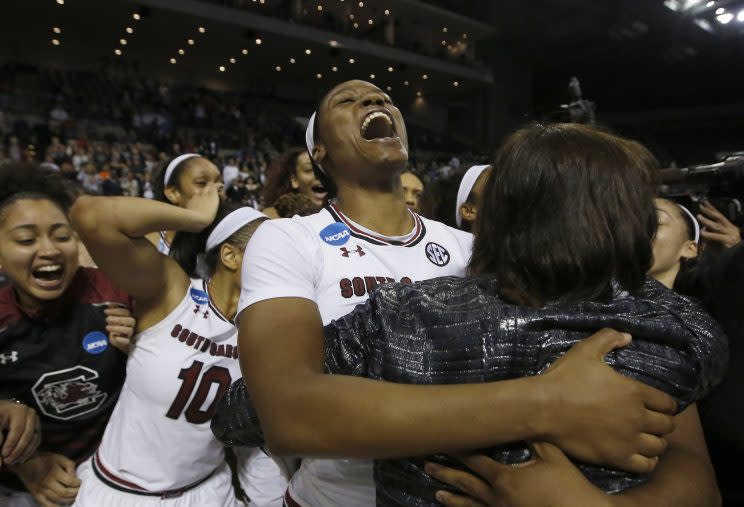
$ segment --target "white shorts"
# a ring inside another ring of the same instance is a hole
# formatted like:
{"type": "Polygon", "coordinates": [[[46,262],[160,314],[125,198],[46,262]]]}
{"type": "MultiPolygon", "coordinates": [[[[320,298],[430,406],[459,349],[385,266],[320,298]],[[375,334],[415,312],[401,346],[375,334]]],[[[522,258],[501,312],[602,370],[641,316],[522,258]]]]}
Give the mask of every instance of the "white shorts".
{"type": "Polygon", "coordinates": [[[280,468],[274,460],[258,448],[245,448],[235,447],[233,450],[237,459],[237,473],[240,483],[250,502],[250,507],[282,507],[284,495],[288,486],[289,478],[280,468]]]}
{"type": "Polygon", "coordinates": [[[173,507],[242,507],[243,503],[237,499],[232,484],[231,472],[227,464],[223,463],[209,478],[202,483],[184,492],[179,496],[165,499],[158,496],[148,496],[125,492],[110,487],[98,478],[89,458],[77,468],[77,474],[82,483],[73,507],[158,507],[162,506],[173,507]]]}

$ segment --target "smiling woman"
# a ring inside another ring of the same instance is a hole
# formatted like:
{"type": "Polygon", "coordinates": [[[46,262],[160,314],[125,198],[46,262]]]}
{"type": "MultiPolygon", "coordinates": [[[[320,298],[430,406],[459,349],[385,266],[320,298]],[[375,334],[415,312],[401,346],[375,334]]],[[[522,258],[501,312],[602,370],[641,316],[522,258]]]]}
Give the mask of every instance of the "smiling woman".
{"type": "Polygon", "coordinates": [[[111,311],[109,305],[130,307],[129,297],[119,290],[97,269],[79,268],[78,263],[78,239],[72,228],[67,215],[72,199],[69,184],[59,173],[28,165],[7,165],[0,168],[0,269],[7,274],[11,285],[0,290],[0,399],[12,398],[34,409],[40,414],[42,438],[39,449],[46,452],[32,455],[27,461],[9,460],[3,461],[22,483],[14,486],[29,491],[40,505],[67,504],[74,500],[80,482],[75,475],[75,465],[89,456],[97,446],[123,384],[126,356],[114,347],[109,338],[111,311]]]}

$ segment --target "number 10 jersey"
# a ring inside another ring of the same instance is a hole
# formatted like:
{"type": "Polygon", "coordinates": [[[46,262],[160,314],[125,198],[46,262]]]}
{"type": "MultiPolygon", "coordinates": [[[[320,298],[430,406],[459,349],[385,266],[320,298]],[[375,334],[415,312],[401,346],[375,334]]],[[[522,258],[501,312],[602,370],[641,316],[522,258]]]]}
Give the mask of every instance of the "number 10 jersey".
{"type": "Polygon", "coordinates": [[[216,400],[222,396],[232,382],[241,377],[238,361],[237,331],[233,323],[219,312],[210,299],[206,281],[193,279],[183,300],[165,319],[136,336],[127,364],[126,379],[98,451],[97,460],[110,475],[105,478],[130,490],[132,486],[149,491],[167,491],[193,484],[212,473],[224,460],[223,446],[213,437],[209,423],[216,408],[216,400]]]}

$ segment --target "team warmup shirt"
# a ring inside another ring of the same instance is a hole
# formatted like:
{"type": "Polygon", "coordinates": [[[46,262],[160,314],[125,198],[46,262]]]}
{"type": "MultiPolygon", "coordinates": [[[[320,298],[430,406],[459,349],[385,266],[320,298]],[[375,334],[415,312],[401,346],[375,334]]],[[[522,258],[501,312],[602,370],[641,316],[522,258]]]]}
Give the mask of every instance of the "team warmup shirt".
{"type": "Polygon", "coordinates": [[[238,360],[236,327],[211,302],[206,281],[193,279],[180,304],[164,319],[136,336],[127,363],[126,379],[120,396],[93,462],[93,469],[99,479],[111,487],[130,493],[171,491],[197,483],[214,472],[224,461],[223,447],[212,435],[209,424],[215,409],[216,400],[224,394],[231,382],[241,377],[238,360]]]}
{"type": "MultiPolygon", "coordinates": [[[[410,234],[399,237],[385,237],[355,223],[332,204],[314,215],[269,221],[261,225],[248,244],[242,264],[242,289],[237,313],[257,302],[276,298],[297,297],[311,300],[317,304],[324,325],[352,311],[355,306],[366,301],[370,292],[379,285],[394,282],[408,283],[448,275],[463,276],[470,258],[472,246],[472,235],[411,213],[415,224],[410,234]]],[[[376,504],[371,460],[303,459],[301,467],[293,476],[288,491],[290,499],[303,507],[367,507],[376,504]]]]}
{"type": "Polygon", "coordinates": [[[106,424],[118,398],[124,380],[126,356],[109,343],[104,310],[111,304],[130,307],[130,299],[126,294],[116,288],[100,270],[92,268],[79,268],[65,293],[36,313],[26,313],[18,305],[15,291],[11,285],[0,290],[0,398],[13,398],[35,409],[40,418],[43,439],[39,450],[61,454],[78,463],[90,456],[100,441],[106,424]]]}

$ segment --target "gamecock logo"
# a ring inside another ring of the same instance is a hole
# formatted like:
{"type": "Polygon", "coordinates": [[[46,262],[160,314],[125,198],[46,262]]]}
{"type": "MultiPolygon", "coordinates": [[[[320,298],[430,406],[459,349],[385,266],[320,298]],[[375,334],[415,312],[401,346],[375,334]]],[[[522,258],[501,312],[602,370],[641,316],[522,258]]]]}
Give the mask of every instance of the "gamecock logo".
{"type": "Polygon", "coordinates": [[[40,377],[33,387],[32,392],[39,407],[43,413],[49,417],[61,420],[68,420],[98,409],[107,397],[107,393],[99,391],[96,381],[99,377],[96,371],[79,365],[77,367],[47,373],[40,377]]]}

